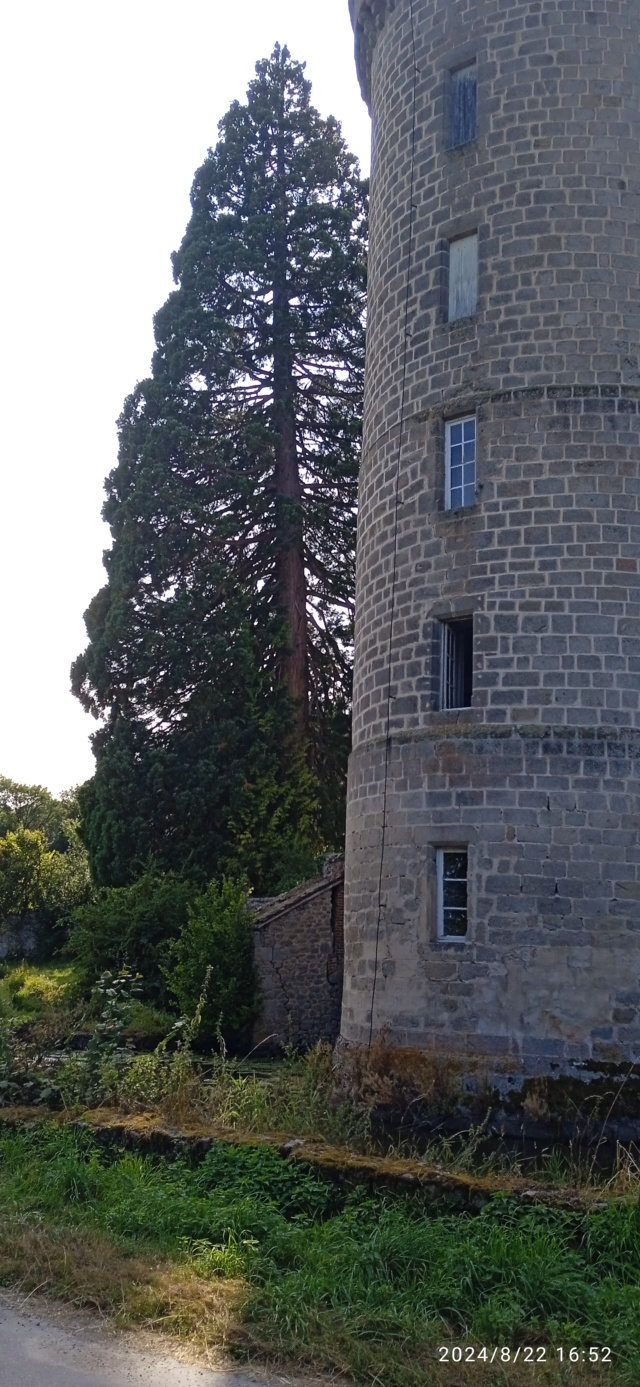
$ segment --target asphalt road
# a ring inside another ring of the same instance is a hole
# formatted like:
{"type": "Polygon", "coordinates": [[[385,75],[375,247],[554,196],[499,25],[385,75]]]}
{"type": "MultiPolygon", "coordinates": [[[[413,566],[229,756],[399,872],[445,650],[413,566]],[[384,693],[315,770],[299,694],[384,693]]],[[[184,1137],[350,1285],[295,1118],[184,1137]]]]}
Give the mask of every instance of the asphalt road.
{"type": "Polygon", "coordinates": [[[57,1321],[50,1315],[19,1310],[0,1300],[0,1387],[281,1387],[285,1379],[232,1370],[209,1370],[131,1347],[126,1341],[101,1330],[99,1324],[94,1331],[57,1321]]]}

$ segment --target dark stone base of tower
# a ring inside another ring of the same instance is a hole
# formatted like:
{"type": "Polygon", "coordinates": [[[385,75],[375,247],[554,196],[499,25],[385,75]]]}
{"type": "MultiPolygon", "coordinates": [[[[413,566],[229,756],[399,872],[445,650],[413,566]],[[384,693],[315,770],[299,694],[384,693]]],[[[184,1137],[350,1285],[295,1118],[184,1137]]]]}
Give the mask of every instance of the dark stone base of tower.
{"type": "Polygon", "coordinates": [[[640,1060],[640,31],[635,0],[630,0],[372,0],[352,0],[361,78],[374,119],[370,320],[360,523],[353,751],[350,776],[346,876],[344,1042],[365,1042],[384,1029],[396,1045],[470,1055],[524,1075],[570,1072],[575,1064],[628,1064],[640,1060]],[[443,628],[462,620],[473,623],[473,690],[467,707],[446,707],[443,628]],[[471,505],[451,507],[447,423],[464,418],[476,421],[476,491],[471,505]],[[447,287],[456,237],[477,236],[479,266],[476,313],[452,322],[447,287]],[[478,103],[474,139],[452,148],[451,100],[456,71],[473,64],[478,103]],[[467,874],[466,923],[447,926],[447,854],[464,852],[467,874]]]}

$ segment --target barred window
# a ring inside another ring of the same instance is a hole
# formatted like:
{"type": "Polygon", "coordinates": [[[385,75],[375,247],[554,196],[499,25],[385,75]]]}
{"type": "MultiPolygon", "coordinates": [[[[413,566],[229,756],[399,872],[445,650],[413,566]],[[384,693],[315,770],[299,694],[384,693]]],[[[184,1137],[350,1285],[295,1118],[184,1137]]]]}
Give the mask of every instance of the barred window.
{"type": "Polygon", "coordinates": [[[451,709],[459,709],[471,706],[473,687],[473,617],[442,622],[441,683],[441,708],[446,710],[451,709]]]}
{"type": "Polygon", "coordinates": [[[451,142],[454,147],[467,143],[475,138],[477,126],[477,65],[475,60],[451,73],[451,142]]]}
{"type": "Polygon", "coordinates": [[[466,846],[437,849],[437,936],[442,939],[463,940],[468,933],[468,850],[466,846]]]}
{"type": "Polygon", "coordinates": [[[445,496],[445,509],[454,509],[474,504],[476,498],[476,443],[477,429],[475,415],[466,418],[453,421],[446,425],[445,496]]]}
{"type": "Polygon", "coordinates": [[[449,291],[448,314],[449,322],[474,315],[477,309],[478,291],[478,233],[474,233],[454,240],[449,243],[449,291]]]}

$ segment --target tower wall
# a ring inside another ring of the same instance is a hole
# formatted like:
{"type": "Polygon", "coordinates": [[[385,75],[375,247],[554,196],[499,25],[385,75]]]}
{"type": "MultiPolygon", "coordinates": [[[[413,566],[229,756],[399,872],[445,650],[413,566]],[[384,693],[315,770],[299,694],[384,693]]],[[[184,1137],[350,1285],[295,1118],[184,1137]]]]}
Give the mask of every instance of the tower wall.
{"type": "Polygon", "coordinates": [[[354,726],[348,813],[343,1039],[361,1041],[385,1026],[396,1042],[513,1057],[526,1071],[578,1059],[640,1059],[640,30],[635,0],[351,0],[360,76],[374,118],[369,336],[359,539],[354,726]],[[453,712],[439,708],[441,620],[474,614],[474,682],[471,706],[453,712]],[[469,930],[463,943],[437,938],[436,852],[451,843],[469,845],[469,930]],[[446,420],[474,413],[477,423],[476,503],[454,511],[443,508],[446,420]],[[472,318],[446,321],[449,242],[477,230],[479,251],[478,306],[472,318]],[[448,96],[451,71],[473,59],[477,62],[478,114],[475,140],[451,149],[448,96]]]}

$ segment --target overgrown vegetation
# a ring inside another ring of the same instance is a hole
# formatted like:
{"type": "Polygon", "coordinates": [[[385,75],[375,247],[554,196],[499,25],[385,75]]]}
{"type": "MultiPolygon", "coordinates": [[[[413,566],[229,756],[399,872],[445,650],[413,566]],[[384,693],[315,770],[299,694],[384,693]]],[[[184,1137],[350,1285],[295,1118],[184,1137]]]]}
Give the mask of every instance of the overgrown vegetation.
{"type": "Polygon", "coordinates": [[[173,1017],[139,1002],[140,978],[129,969],[102,973],[87,1005],[70,1000],[78,996],[78,979],[72,968],[35,968],[23,964],[8,970],[0,981],[0,1014],[4,1047],[0,1056],[0,1105],[46,1101],[72,1110],[103,1103],[115,1104],[125,1112],[154,1110],[173,1121],[198,1121],[243,1132],[276,1131],[295,1136],[317,1136],[366,1149],[370,1142],[369,1117],[366,1108],[336,1101],[331,1046],[320,1043],[303,1058],[291,1053],[284,1063],[272,1063],[245,1071],[228,1058],[219,1017],[225,1015],[223,994],[217,993],[223,1011],[209,1013],[216,1033],[216,1053],[204,1061],[192,1049],[200,1039],[214,979],[211,964],[206,968],[203,987],[189,1016],[173,1017]],[[162,1038],[151,1052],[137,1053],[135,1044],[159,1033],[162,1038]]]}
{"type": "Polygon", "coordinates": [[[90,901],[75,912],[69,940],[69,953],[77,964],[82,987],[86,995],[105,969],[116,972],[123,967],[130,968],[142,977],[145,998],[154,1005],[167,1006],[171,999],[166,976],[170,946],[187,922],[189,906],[198,891],[195,884],[172,874],[159,875],[148,870],[127,888],[100,888],[90,901]]]}
{"type": "Polygon", "coordinates": [[[259,984],[253,957],[253,934],[251,918],[247,907],[248,891],[244,884],[223,878],[222,884],[211,882],[205,892],[196,896],[187,908],[187,921],[171,948],[166,976],[170,992],[175,996],[184,1015],[193,1015],[199,1004],[207,971],[208,979],[198,1030],[198,1041],[211,1045],[221,1031],[228,1040],[241,1041],[247,1038],[259,1008],[259,984]]]}
{"type": "MultiPolygon", "coordinates": [[[[45,1125],[34,1131],[5,1132],[0,1139],[0,1277],[29,1286],[40,1276],[51,1291],[115,1312],[117,1301],[108,1268],[117,1267],[120,1321],[166,1320],[167,1304],[161,1293],[162,1276],[182,1285],[182,1295],[169,1313],[169,1326],[211,1342],[224,1337],[237,1349],[338,1370],[383,1387],[425,1387],[439,1380],[434,1349],[442,1342],[556,1345],[611,1345],[619,1381],[635,1382],[640,1371],[640,1214],[637,1201],[613,1203],[600,1211],[576,1213],[539,1206],[527,1209],[497,1198],[477,1216],[439,1214],[425,1197],[372,1197],[361,1187],[347,1191],[267,1149],[217,1143],[198,1166],[116,1152],[105,1153],[88,1134],[45,1125]],[[85,1282],[86,1229],[100,1236],[103,1261],[102,1287],[85,1282]],[[231,1296],[212,1297],[212,1288],[230,1282],[231,1296]],[[65,1256],[44,1257],[64,1236],[65,1256]],[[127,1258],[133,1275],[121,1276],[127,1258]],[[42,1248],[34,1264],[34,1241],[42,1248]]],[[[525,1380],[502,1370],[501,1383],[525,1380]]],[[[558,1372],[550,1381],[572,1381],[558,1372]]]]}
{"type": "Polygon", "coordinates": [[[139,975],[138,995],[153,1007],[192,1015],[198,1003],[208,968],[209,981],[199,1029],[198,1044],[210,1047],[219,1031],[227,1042],[239,1042],[245,1037],[259,1005],[258,983],[253,961],[252,931],[245,886],[226,879],[199,892],[194,883],[170,874],[147,872],[129,887],[103,888],[96,892],[93,899],[75,912],[67,951],[77,964],[79,984],[86,996],[105,970],[115,973],[127,968],[139,975]]]}
{"type": "MultiPolygon", "coordinates": [[[[355,1381],[387,1387],[427,1387],[451,1380],[435,1361],[437,1344],[484,1342],[547,1347],[550,1362],[536,1380],[560,1385],[613,1379],[559,1370],[553,1346],[609,1344],[615,1356],[614,1380],[631,1384],[640,1370],[640,1213],[638,1172],[629,1156],[602,1189],[600,1207],[573,1209],[523,1205],[514,1181],[478,1215],[446,1214],[417,1185],[411,1197],[374,1193],[358,1183],[360,1165],[344,1151],[338,1181],[301,1162],[289,1162],[254,1132],[325,1139],[355,1152],[375,1149],[366,1102],[336,1093],[330,1046],[244,1074],[222,1050],[204,1065],[192,1050],[207,998],[208,977],[193,1017],[182,1019],[151,1054],[135,1054],[125,1031],[136,1000],[136,974],[103,975],[93,1001],[101,1007],[88,1047],[80,1053],[62,1049],[55,1063],[28,1066],[28,1047],[15,1042],[5,1027],[0,1038],[0,1097],[4,1102],[53,1103],[68,1107],[110,1102],[125,1112],[163,1114],[173,1125],[236,1130],[239,1144],[217,1140],[201,1164],[128,1154],[107,1149],[83,1128],[44,1121],[28,1129],[0,1130],[0,1279],[97,1306],[123,1323],[153,1323],[193,1338],[202,1348],[224,1341],[241,1352],[348,1373],[355,1381]],[[613,1188],[623,1189],[630,1198],[611,1200],[613,1188]]],[[[441,1143],[427,1155],[449,1169],[479,1169],[482,1123],[465,1138],[441,1143]]],[[[523,1384],[527,1372],[501,1368],[498,1380],[481,1365],[474,1366],[474,1382],[523,1384]]],[[[21,968],[16,997],[29,981],[45,990],[42,972],[21,968]]],[[[550,1164],[541,1175],[569,1181],[571,1174],[550,1164]]],[[[355,1066],[362,1083],[368,1076],[362,1055],[355,1066]]],[[[446,1103],[448,1076],[434,1099],[446,1103]]],[[[500,1171],[499,1158],[484,1168],[500,1171]]]]}
{"type": "Polygon", "coordinates": [[[76,974],[72,964],[59,964],[37,965],[22,962],[16,965],[5,965],[0,972],[0,1017],[9,1022],[39,1021],[50,1020],[55,1014],[66,1013],[72,1001],[76,986],[76,974]]]}
{"type": "Polygon", "coordinates": [[[74,909],[88,899],[91,889],[88,859],[78,833],[78,807],[72,793],[57,799],[42,787],[17,784],[5,777],[0,777],[0,933],[27,927],[32,937],[32,945],[41,956],[48,957],[64,942],[65,933],[74,909]]]}

